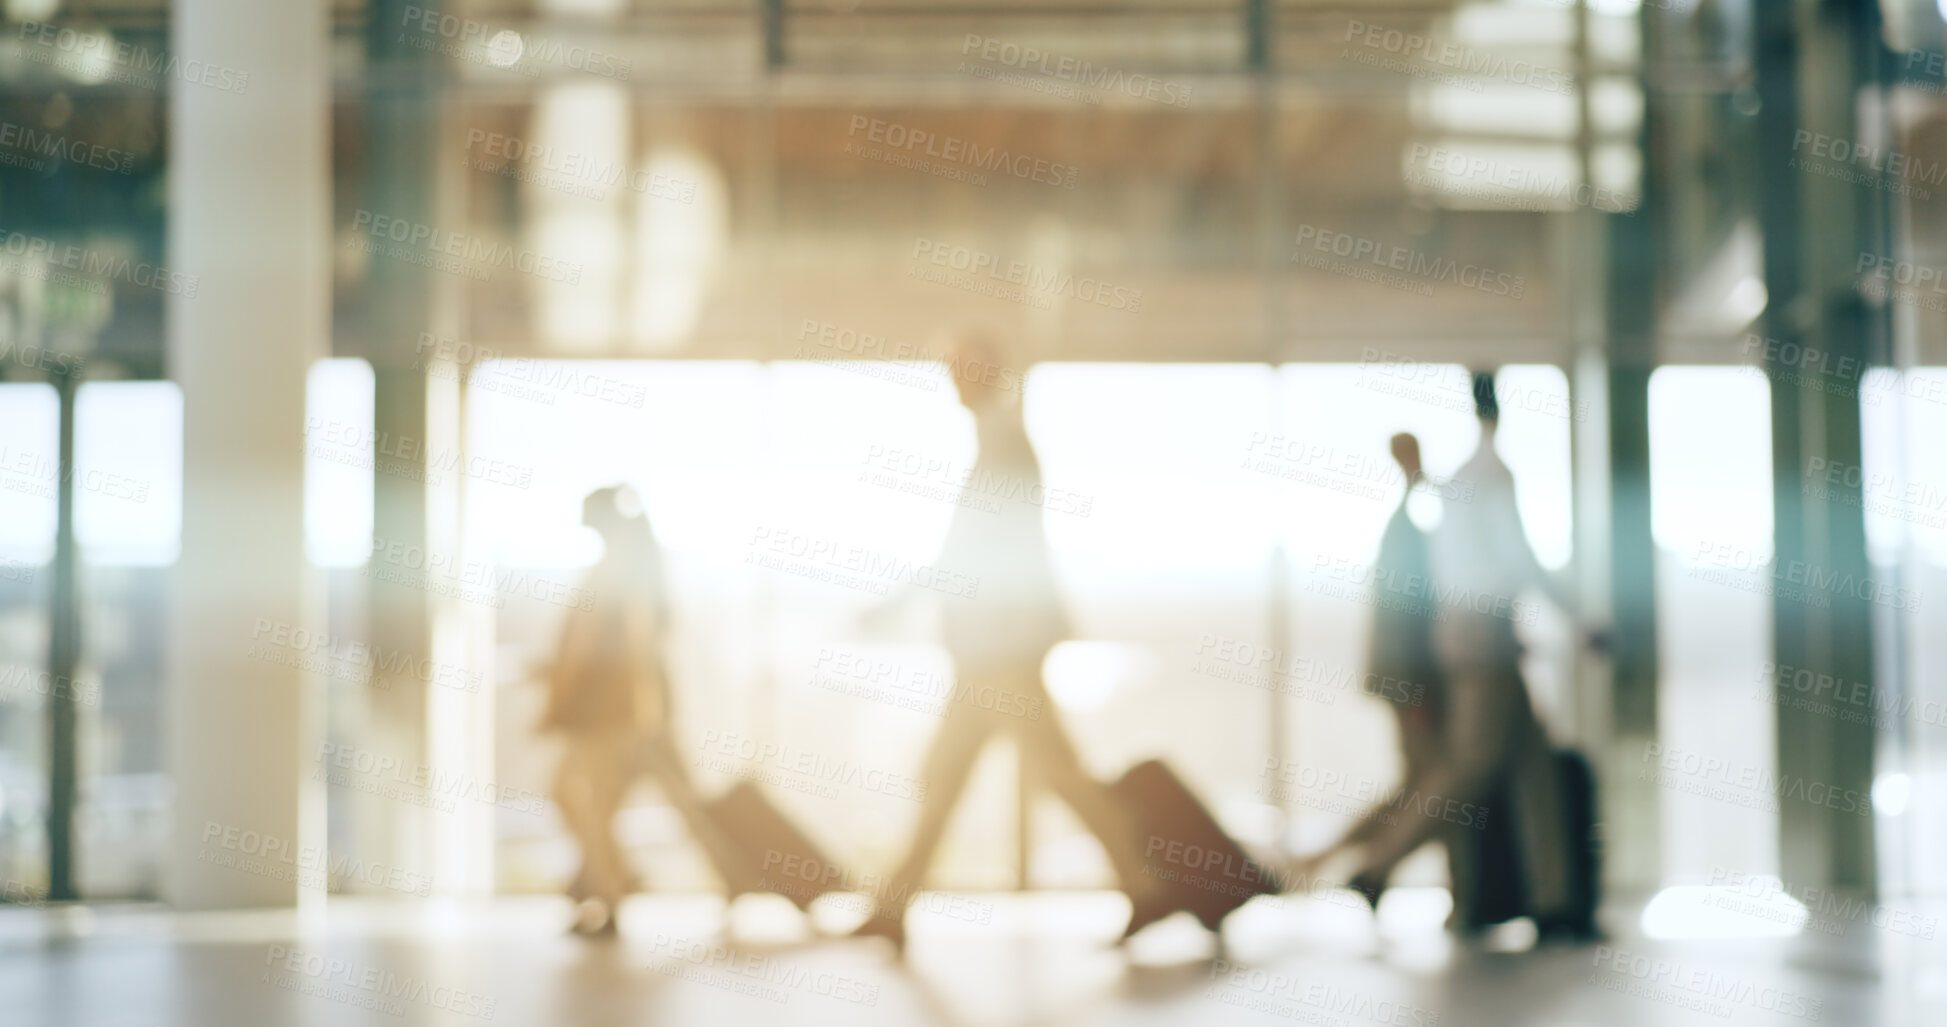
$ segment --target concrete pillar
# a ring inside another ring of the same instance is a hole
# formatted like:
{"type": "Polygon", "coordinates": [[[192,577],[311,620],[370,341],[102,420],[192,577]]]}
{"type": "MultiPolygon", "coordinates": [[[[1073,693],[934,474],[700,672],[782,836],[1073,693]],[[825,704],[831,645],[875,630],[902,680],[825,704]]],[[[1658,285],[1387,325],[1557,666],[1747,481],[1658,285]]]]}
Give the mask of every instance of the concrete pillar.
{"type": "Polygon", "coordinates": [[[305,384],[308,366],[327,354],[330,321],[328,17],[322,0],[179,0],[173,11],[172,57],[248,72],[242,88],[227,90],[201,82],[174,82],[170,94],[168,268],[194,278],[195,288],[167,298],[169,372],[184,391],[184,510],[165,721],[166,765],[174,785],[174,826],[164,890],[172,904],[189,909],[290,906],[319,891],[324,809],[307,772],[321,736],[321,687],[299,668],[250,655],[263,625],[316,625],[323,599],[305,559],[303,503],[305,384]]]}

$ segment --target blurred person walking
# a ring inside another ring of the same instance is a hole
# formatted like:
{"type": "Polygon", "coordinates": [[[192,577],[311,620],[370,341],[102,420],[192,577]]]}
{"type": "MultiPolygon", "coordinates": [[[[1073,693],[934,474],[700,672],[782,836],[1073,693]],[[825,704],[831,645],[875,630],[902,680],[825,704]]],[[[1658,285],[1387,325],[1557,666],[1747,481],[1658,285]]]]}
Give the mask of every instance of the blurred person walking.
{"type": "MultiPolygon", "coordinates": [[[[1405,489],[1387,524],[1373,565],[1374,581],[1407,585],[1404,591],[1374,605],[1365,692],[1388,702],[1394,716],[1404,765],[1402,780],[1410,785],[1426,778],[1444,755],[1444,676],[1436,654],[1433,629],[1440,613],[1433,599],[1431,554],[1427,536],[1408,516],[1408,502],[1427,485],[1417,438],[1406,432],[1390,438],[1390,450],[1402,473],[1405,489]]],[[[1369,844],[1387,827],[1397,822],[1407,792],[1402,791],[1385,803],[1371,808],[1338,842],[1300,862],[1305,876],[1325,861],[1352,848],[1369,844]]]]}
{"type": "Polygon", "coordinates": [[[1542,567],[1523,532],[1512,474],[1493,448],[1499,412],[1492,373],[1475,374],[1473,392],[1481,431],[1478,449],[1456,475],[1473,487],[1471,502],[1447,504],[1432,541],[1433,652],[1444,675],[1440,740],[1431,760],[1406,782],[1396,819],[1371,831],[1362,866],[1349,885],[1375,905],[1397,864],[1426,841],[1445,836],[1455,868],[1456,924],[1470,928],[1506,917],[1474,907],[1483,880],[1517,874],[1518,905],[1545,933],[1563,929],[1583,934],[1593,929],[1578,901],[1579,870],[1557,756],[1533,708],[1519,665],[1524,652],[1513,623],[1526,610],[1517,598],[1533,587],[1566,612],[1576,609],[1569,591],[1542,567]],[[1507,833],[1507,852],[1477,843],[1495,830],[1507,833]]]}
{"type": "Polygon", "coordinates": [[[624,485],[592,491],[583,502],[583,523],[599,532],[605,548],[584,584],[594,600],[590,607],[568,610],[557,656],[548,676],[550,690],[540,728],[559,732],[567,745],[553,785],[556,802],[582,853],[582,864],[567,893],[577,902],[576,932],[613,935],[617,906],[639,883],[614,837],[613,820],[634,780],[644,772],[653,777],[735,892],[756,878],[747,856],[730,844],[710,818],[682,764],[674,744],[671,696],[664,658],[668,612],[660,549],[638,496],[624,485]]]}
{"type": "MultiPolygon", "coordinates": [[[[1153,908],[1154,881],[1144,873],[1134,824],[1107,786],[1091,778],[1060,722],[1041,676],[1047,651],[1070,634],[1041,523],[1041,507],[1024,499],[1040,492],[1040,467],[1024,425],[1019,392],[990,385],[1001,362],[994,346],[976,337],[956,345],[948,363],[962,404],[975,419],[979,453],[968,479],[969,487],[998,489],[1007,497],[1000,513],[956,506],[939,566],[978,579],[973,595],[944,597],[943,641],[953,659],[956,677],[947,712],[919,775],[929,786],[908,853],[877,900],[876,912],[855,933],[885,937],[904,948],[904,913],[935,854],[956,803],[984,746],[997,735],[1012,735],[1020,748],[1024,773],[1062,797],[1103,846],[1135,908],[1129,932],[1168,912],[1153,908]]],[[[913,595],[909,588],[867,614],[878,619],[913,595]]]]}

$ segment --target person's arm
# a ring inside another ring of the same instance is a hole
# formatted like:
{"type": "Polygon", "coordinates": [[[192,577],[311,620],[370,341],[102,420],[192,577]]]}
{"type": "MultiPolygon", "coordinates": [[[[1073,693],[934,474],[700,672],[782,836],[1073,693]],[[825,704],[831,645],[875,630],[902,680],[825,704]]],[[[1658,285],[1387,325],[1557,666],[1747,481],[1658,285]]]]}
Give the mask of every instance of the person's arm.
{"type": "Polygon", "coordinates": [[[1489,520],[1499,534],[1495,546],[1496,557],[1516,569],[1523,584],[1537,587],[1551,603],[1574,620],[1579,620],[1580,603],[1567,577],[1548,570],[1538,559],[1526,533],[1511,481],[1503,492],[1498,489],[1493,501],[1498,505],[1489,520]]]}

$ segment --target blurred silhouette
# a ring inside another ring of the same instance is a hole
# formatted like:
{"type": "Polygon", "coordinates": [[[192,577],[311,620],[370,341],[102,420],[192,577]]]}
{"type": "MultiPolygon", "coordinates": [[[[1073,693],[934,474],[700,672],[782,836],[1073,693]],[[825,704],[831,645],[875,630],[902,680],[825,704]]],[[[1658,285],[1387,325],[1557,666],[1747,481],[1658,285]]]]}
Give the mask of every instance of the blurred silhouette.
{"type": "MultiPolygon", "coordinates": [[[[1395,719],[1404,765],[1403,780],[1409,784],[1424,780],[1440,759],[1443,748],[1444,708],[1443,676],[1435,650],[1433,627],[1440,613],[1426,584],[1433,576],[1427,535],[1408,517],[1408,501],[1426,483],[1418,440],[1413,434],[1403,433],[1392,436],[1389,448],[1402,473],[1406,488],[1386,527],[1374,565],[1374,580],[1398,584],[1415,583],[1374,606],[1368,662],[1369,693],[1388,702],[1395,719]]],[[[1369,810],[1341,840],[1304,861],[1306,873],[1338,853],[1370,843],[1385,828],[1396,823],[1406,791],[1369,810]]]]}
{"type": "Polygon", "coordinates": [[[583,523],[600,533],[605,550],[585,582],[594,599],[590,608],[570,608],[564,624],[558,656],[549,675],[550,692],[540,728],[561,732],[567,745],[553,786],[557,803],[582,852],[583,863],[568,892],[579,905],[575,928],[583,933],[613,934],[618,902],[640,885],[613,835],[613,819],[634,779],[643,772],[652,775],[735,893],[756,880],[747,857],[728,842],[710,818],[681,763],[674,744],[670,690],[664,662],[664,638],[668,617],[659,546],[637,495],[624,485],[592,491],[583,502],[583,523]]]}
{"type": "Polygon", "coordinates": [[[1451,597],[1426,612],[1439,614],[1432,624],[1433,649],[1445,676],[1441,738],[1429,761],[1407,782],[1396,820],[1372,829],[1363,867],[1350,883],[1374,905],[1396,865],[1424,842],[1445,835],[1455,862],[1456,925],[1475,926],[1491,921],[1486,911],[1469,907],[1480,877],[1507,873],[1506,858],[1465,832],[1510,831],[1510,854],[1518,866],[1519,904],[1545,931],[1571,918],[1570,847],[1555,752],[1533,710],[1519,666],[1523,651],[1513,626],[1523,610],[1516,598],[1534,587],[1567,612],[1575,609],[1570,594],[1539,564],[1522,529],[1512,474],[1493,449],[1499,410],[1492,373],[1481,373],[1472,382],[1481,434],[1477,450],[1457,475],[1474,486],[1471,502],[1447,503],[1431,549],[1435,595],[1451,597]],[[1496,865],[1480,865],[1491,854],[1496,865]]]}
{"type": "MultiPolygon", "coordinates": [[[[1070,634],[1058,591],[1037,505],[1009,499],[999,513],[957,506],[939,562],[942,568],[978,579],[974,595],[943,598],[943,640],[955,664],[956,681],[946,716],[919,775],[929,784],[909,852],[889,881],[875,914],[858,931],[904,944],[903,914],[931,861],[980,751],[994,735],[1011,734],[1020,747],[1024,774],[1060,795],[1102,844],[1142,919],[1153,887],[1142,869],[1134,826],[1107,787],[1089,776],[1057,719],[1040,671],[1048,650],[1070,634]]],[[[997,350],[985,340],[970,337],[957,346],[949,364],[961,402],[975,419],[979,450],[971,479],[1002,484],[1016,495],[1031,494],[1040,483],[1039,465],[1024,426],[1018,393],[983,384],[977,368],[1002,366],[997,350]]],[[[877,617],[914,594],[910,586],[867,617],[877,617]]]]}

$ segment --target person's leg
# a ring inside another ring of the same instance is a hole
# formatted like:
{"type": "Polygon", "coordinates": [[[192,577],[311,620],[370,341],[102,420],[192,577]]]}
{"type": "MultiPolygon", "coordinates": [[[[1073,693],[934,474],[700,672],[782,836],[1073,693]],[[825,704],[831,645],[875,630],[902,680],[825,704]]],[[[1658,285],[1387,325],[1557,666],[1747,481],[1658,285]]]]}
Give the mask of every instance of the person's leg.
{"type": "Polygon", "coordinates": [[[611,913],[628,890],[629,874],[625,858],[613,836],[613,819],[628,785],[626,768],[618,763],[621,739],[605,734],[571,734],[555,782],[555,797],[564,819],[582,848],[583,865],[578,880],[579,898],[594,899],[603,903],[611,913]]]}
{"type": "Polygon", "coordinates": [[[1087,772],[1071,740],[1054,714],[1052,702],[1043,702],[1041,719],[1019,723],[1013,731],[1022,748],[1023,766],[1066,803],[1101,844],[1132,906],[1132,915],[1123,933],[1124,939],[1175,910],[1165,899],[1161,883],[1146,872],[1145,847],[1139,828],[1112,790],[1087,772]]]}
{"type": "Polygon", "coordinates": [[[953,703],[934,740],[922,768],[920,777],[927,789],[907,855],[875,900],[875,914],[860,931],[891,936],[896,943],[903,943],[903,915],[934,856],[979,753],[995,728],[990,718],[964,703],[953,703]]]}
{"type": "Polygon", "coordinates": [[[1152,879],[1143,872],[1142,842],[1135,824],[1108,787],[1088,774],[1073,743],[1049,707],[1045,706],[1041,719],[1021,722],[1014,732],[1023,749],[1024,760],[1047,788],[1063,800],[1102,845],[1125,889],[1143,889],[1152,879]]]}
{"type": "Polygon", "coordinates": [[[730,896],[757,889],[760,884],[760,855],[746,852],[723,831],[709,811],[669,737],[665,735],[643,739],[638,755],[643,767],[657,782],[665,798],[678,812],[691,834],[723,878],[730,896]]]}
{"type": "Polygon", "coordinates": [[[1355,847],[1366,845],[1383,831],[1396,824],[1399,818],[1398,800],[1415,782],[1424,778],[1441,757],[1442,747],[1435,734],[1436,724],[1424,717],[1407,715],[1418,711],[1395,710],[1400,749],[1403,759],[1402,788],[1389,795],[1386,801],[1368,808],[1345,835],[1327,849],[1308,858],[1307,865],[1316,866],[1327,858],[1355,847]]]}
{"type": "Polygon", "coordinates": [[[1403,787],[1404,801],[1396,804],[1394,822],[1375,833],[1358,880],[1363,886],[1382,885],[1397,864],[1421,845],[1442,834],[1445,799],[1462,803],[1479,802],[1503,768],[1509,765],[1512,719],[1520,707],[1512,700],[1521,697],[1521,682],[1485,668],[1469,667],[1454,670],[1447,688],[1445,743],[1440,749],[1441,757],[1403,787]]]}

